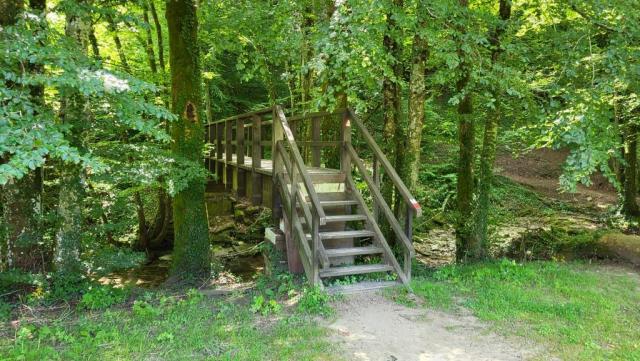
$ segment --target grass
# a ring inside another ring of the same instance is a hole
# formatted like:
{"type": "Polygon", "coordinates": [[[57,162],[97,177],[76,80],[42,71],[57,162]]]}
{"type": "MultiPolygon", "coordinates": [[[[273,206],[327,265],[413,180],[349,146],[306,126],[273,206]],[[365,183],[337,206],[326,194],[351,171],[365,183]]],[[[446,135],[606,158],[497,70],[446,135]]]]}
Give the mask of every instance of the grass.
{"type": "MultiPolygon", "coordinates": [[[[640,280],[637,275],[611,268],[583,263],[533,262],[521,264],[508,260],[470,265],[445,267],[437,271],[425,271],[412,282],[413,291],[423,299],[427,306],[448,309],[463,306],[469,309],[479,318],[493,324],[500,333],[515,334],[548,346],[552,354],[566,360],[640,360],[640,280]]],[[[404,290],[397,290],[392,296],[401,303],[413,303],[404,290]]]]}
{"type": "Polygon", "coordinates": [[[49,319],[37,318],[30,322],[24,319],[20,325],[13,328],[8,326],[0,333],[0,360],[127,360],[140,359],[183,360],[187,359],[202,360],[335,360],[334,350],[325,337],[327,331],[310,316],[299,310],[283,311],[267,316],[252,310],[251,304],[232,302],[227,299],[205,297],[194,291],[182,297],[147,294],[128,306],[110,308],[105,311],[63,313],[49,319]]]}

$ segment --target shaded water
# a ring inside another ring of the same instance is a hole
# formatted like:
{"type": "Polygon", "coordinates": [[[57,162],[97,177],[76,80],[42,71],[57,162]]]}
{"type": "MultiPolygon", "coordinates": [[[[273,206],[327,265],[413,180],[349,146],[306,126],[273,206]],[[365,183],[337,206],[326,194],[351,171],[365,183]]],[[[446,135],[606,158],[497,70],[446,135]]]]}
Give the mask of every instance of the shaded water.
{"type": "MultiPolygon", "coordinates": [[[[126,270],[116,271],[107,276],[100,278],[100,282],[121,286],[127,285],[145,288],[153,288],[158,287],[167,280],[171,266],[172,256],[171,252],[168,252],[157,259],[146,265],[126,270]]],[[[224,271],[232,274],[234,279],[240,282],[250,281],[257,275],[264,271],[264,259],[261,253],[241,255],[230,257],[221,257],[238,251],[227,244],[212,244],[213,254],[213,259],[221,259],[224,271]]],[[[221,217],[233,215],[233,203],[229,196],[223,193],[207,193],[206,198],[206,210],[210,229],[214,228],[217,221],[221,217]]]]}

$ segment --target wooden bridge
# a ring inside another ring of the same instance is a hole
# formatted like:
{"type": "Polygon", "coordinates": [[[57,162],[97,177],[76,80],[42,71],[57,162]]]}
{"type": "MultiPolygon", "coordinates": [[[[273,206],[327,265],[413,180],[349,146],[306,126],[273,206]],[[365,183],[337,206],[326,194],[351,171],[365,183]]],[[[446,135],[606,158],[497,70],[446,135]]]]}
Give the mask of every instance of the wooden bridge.
{"type": "Polygon", "coordinates": [[[255,204],[270,207],[273,211],[274,223],[284,235],[289,269],[293,272],[304,272],[311,284],[323,287],[323,282],[344,276],[360,275],[358,284],[351,287],[370,288],[382,287],[399,282],[407,285],[411,276],[411,261],[414,256],[411,231],[413,219],[421,214],[421,208],[409,191],[360,119],[349,109],[327,112],[286,115],[281,107],[277,106],[212,122],[206,125],[206,135],[211,146],[206,162],[209,169],[228,190],[250,199],[255,204]],[[394,185],[401,212],[396,215],[381,193],[381,179],[384,174],[394,185]],[[387,230],[384,234],[379,224],[385,224],[387,230]],[[395,240],[392,248],[387,238],[395,240]]]}

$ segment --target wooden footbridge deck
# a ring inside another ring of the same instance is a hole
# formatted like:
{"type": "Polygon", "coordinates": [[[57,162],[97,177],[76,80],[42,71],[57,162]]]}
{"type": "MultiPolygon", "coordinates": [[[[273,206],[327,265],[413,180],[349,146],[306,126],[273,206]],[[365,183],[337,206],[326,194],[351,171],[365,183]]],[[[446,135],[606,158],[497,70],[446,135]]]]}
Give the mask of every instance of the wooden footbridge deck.
{"type": "Polygon", "coordinates": [[[337,277],[357,275],[360,283],[352,287],[380,287],[399,282],[407,285],[411,276],[411,261],[414,256],[411,230],[413,219],[421,214],[420,207],[360,119],[349,109],[327,112],[286,115],[281,107],[277,106],[212,122],[206,125],[206,137],[211,146],[206,162],[209,169],[228,190],[250,199],[254,204],[272,207],[275,227],[284,234],[289,269],[293,272],[304,272],[311,284],[321,286],[337,277]],[[380,188],[382,176],[389,178],[395,188],[395,196],[400,203],[402,212],[394,213],[383,197],[380,188]],[[378,223],[387,224],[390,231],[383,233],[378,223]],[[386,238],[394,238],[395,244],[393,250],[386,238]]]}

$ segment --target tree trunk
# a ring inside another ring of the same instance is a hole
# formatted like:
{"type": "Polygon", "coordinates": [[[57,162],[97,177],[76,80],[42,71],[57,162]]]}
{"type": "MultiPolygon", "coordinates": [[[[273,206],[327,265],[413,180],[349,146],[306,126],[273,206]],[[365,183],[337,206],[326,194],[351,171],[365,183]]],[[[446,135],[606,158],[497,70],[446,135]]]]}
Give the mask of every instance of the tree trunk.
{"type": "Polygon", "coordinates": [[[131,69],[128,63],[127,58],[122,45],[120,38],[118,34],[117,25],[112,15],[107,13],[106,17],[109,29],[112,33],[113,38],[120,61],[122,67],[125,72],[131,74],[131,69]]]}
{"type": "MultiPolygon", "coordinates": [[[[46,270],[46,257],[44,249],[40,246],[41,236],[40,220],[42,215],[41,191],[42,187],[41,167],[26,174],[21,178],[12,180],[3,187],[2,208],[3,220],[6,226],[4,244],[0,261],[0,268],[17,268],[25,271],[42,272],[46,270]]],[[[3,15],[0,18],[0,26],[8,26],[14,24],[24,5],[22,1],[8,1],[0,6],[3,15]]],[[[44,88],[38,85],[30,87],[30,95],[34,103],[43,103],[44,88]]],[[[31,0],[30,7],[40,14],[44,9],[44,0],[36,1],[31,0]]],[[[42,64],[28,64],[29,73],[42,73],[42,64]]]]}
{"type": "MultiPolygon", "coordinates": [[[[83,206],[85,194],[84,187],[86,183],[83,166],[76,164],[65,164],[62,166],[59,195],[58,212],[60,224],[56,234],[56,244],[54,264],[56,271],[67,276],[78,277],[82,271],[80,259],[83,213],[83,206]]],[[[89,122],[88,116],[90,112],[81,94],[75,90],[66,90],[62,92],[61,120],[70,127],[70,144],[82,152],[84,148],[82,141],[82,135],[89,122]]],[[[76,43],[78,50],[86,53],[87,47],[88,32],[90,25],[86,22],[87,14],[79,13],[67,13],[66,18],[65,34],[76,43]]]]}
{"type": "MultiPolygon", "coordinates": [[[[393,0],[392,5],[392,9],[387,15],[387,30],[383,39],[383,44],[386,51],[390,56],[390,66],[392,69],[392,77],[385,77],[383,80],[383,114],[384,120],[383,137],[386,141],[382,143],[382,150],[389,159],[397,160],[395,156],[396,150],[396,141],[398,137],[397,131],[401,118],[401,92],[400,81],[402,76],[401,49],[400,45],[396,40],[393,33],[397,31],[397,26],[394,12],[403,7],[403,0],[393,0]]],[[[390,178],[386,176],[382,178],[382,193],[388,205],[393,206],[393,192],[394,188],[390,178]]]]}
{"type": "Polygon", "coordinates": [[[152,34],[151,27],[149,20],[149,15],[148,17],[149,9],[148,5],[145,0],[142,2],[143,18],[145,28],[146,38],[145,49],[147,53],[148,61],[152,74],[157,74],[157,69],[154,50],[152,34]]]}
{"type": "MultiPolygon", "coordinates": [[[[408,186],[411,191],[414,192],[418,183],[418,177],[420,166],[420,157],[421,149],[422,131],[425,115],[424,109],[426,96],[425,76],[426,72],[426,63],[428,56],[428,45],[427,40],[417,33],[414,37],[411,74],[408,114],[407,150],[403,152],[406,158],[405,163],[406,169],[404,173],[408,175],[408,186]]],[[[422,20],[418,27],[427,26],[422,20]]]]}
{"type": "Polygon", "coordinates": [[[149,6],[151,14],[153,19],[156,32],[158,51],[158,58],[161,71],[163,72],[165,71],[164,50],[163,37],[162,28],[155,5],[155,0],[149,0],[149,6]]]}
{"type": "MultiPolygon", "coordinates": [[[[458,129],[459,157],[457,175],[457,204],[458,218],[456,224],[456,232],[458,236],[457,259],[462,260],[473,256],[478,245],[472,244],[473,240],[470,236],[470,222],[472,214],[472,207],[474,188],[474,177],[473,168],[475,156],[473,108],[472,96],[468,88],[471,76],[471,63],[462,50],[462,36],[459,34],[458,54],[460,61],[460,78],[456,85],[458,93],[463,95],[457,108],[458,118],[458,129]]],[[[460,0],[460,4],[465,10],[468,6],[467,0],[460,0]]],[[[462,34],[466,32],[464,25],[460,25],[458,31],[462,34]]]]}
{"type": "MultiPolygon", "coordinates": [[[[489,113],[485,121],[483,141],[480,162],[480,169],[478,193],[478,204],[476,210],[474,224],[474,241],[471,243],[478,248],[473,253],[478,257],[485,257],[487,249],[488,216],[491,205],[490,200],[493,178],[493,171],[497,145],[497,138],[500,115],[500,109],[499,94],[494,91],[494,94],[496,111],[489,113]]],[[[489,38],[492,47],[491,56],[491,63],[493,68],[498,63],[500,52],[502,52],[500,40],[501,36],[505,32],[506,22],[511,18],[511,5],[510,0],[499,0],[499,14],[501,23],[496,26],[489,38]]]]}
{"type": "Polygon", "coordinates": [[[637,198],[637,154],[638,132],[638,126],[635,124],[630,122],[626,124],[624,131],[625,139],[625,150],[624,157],[625,161],[624,174],[623,205],[623,211],[625,215],[632,217],[638,216],[640,214],[636,198],[637,198]]]}
{"type": "MultiPolygon", "coordinates": [[[[196,11],[196,4],[194,0],[167,0],[166,15],[169,30],[170,62],[172,90],[172,111],[180,117],[172,125],[172,150],[177,157],[187,159],[202,165],[202,150],[204,143],[204,131],[201,106],[202,100],[197,35],[198,25],[196,11]]],[[[205,183],[202,178],[190,182],[186,188],[175,195],[173,202],[174,226],[174,255],[171,273],[172,278],[181,280],[208,277],[210,270],[210,250],[204,200],[205,183]]]]}
{"type": "Polygon", "coordinates": [[[101,58],[98,41],[96,37],[95,32],[93,25],[91,25],[89,29],[89,31],[88,36],[92,51],[92,54],[95,60],[99,61],[102,59],[101,58]]]}

